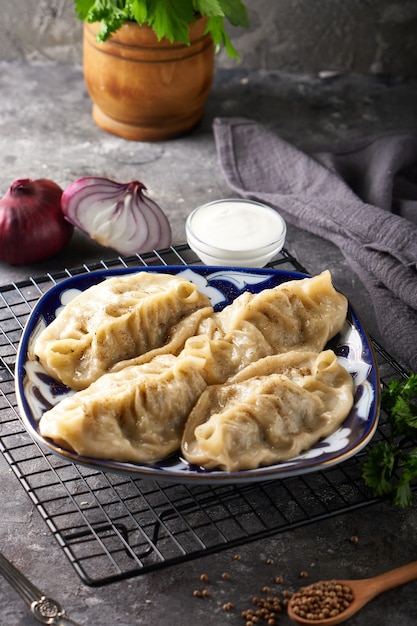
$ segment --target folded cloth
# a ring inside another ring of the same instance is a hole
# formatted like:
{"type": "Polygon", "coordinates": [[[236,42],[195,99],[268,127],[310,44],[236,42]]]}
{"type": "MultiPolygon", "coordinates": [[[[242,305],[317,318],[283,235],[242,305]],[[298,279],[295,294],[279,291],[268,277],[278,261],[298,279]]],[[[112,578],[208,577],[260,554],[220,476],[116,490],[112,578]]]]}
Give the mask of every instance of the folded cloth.
{"type": "Polygon", "coordinates": [[[235,118],[219,118],[214,120],[213,128],[219,160],[227,182],[239,195],[264,202],[276,208],[288,222],[331,241],[338,246],[367,289],[372,300],[378,325],[387,349],[406,366],[417,372],[417,133],[389,133],[350,144],[340,145],[331,151],[324,149],[310,155],[298,149],[261,124],[247,119],[235,118]]]}

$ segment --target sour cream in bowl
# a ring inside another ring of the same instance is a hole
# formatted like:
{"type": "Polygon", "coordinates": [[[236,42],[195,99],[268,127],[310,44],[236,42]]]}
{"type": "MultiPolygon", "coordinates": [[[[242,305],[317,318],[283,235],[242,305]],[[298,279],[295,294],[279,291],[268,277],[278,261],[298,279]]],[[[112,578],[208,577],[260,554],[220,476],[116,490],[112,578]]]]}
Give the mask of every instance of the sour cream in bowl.
{"type": "Polygon", "coordinates": [[[263,267],[276,256],[283,247],[286,235],[286,223],[280,214],[271,207],[258,202],[242,199],[223,199],[204,204],[191,212],[186,221],[186,234],[188,243],[190,247],[206,265],[211,265],[249,267],[263,267]]]}

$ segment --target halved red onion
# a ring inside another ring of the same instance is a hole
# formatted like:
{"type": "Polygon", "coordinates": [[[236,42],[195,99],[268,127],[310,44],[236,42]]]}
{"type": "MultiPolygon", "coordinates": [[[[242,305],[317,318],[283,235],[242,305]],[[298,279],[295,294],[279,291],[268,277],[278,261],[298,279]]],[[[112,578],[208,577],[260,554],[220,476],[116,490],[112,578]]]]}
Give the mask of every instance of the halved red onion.
{"type": "Polygon", "coordinates": [[[89,176],[81,178],[72,183],[64,190],[61,201],[61,208],[66,219],[102,245],[113,249],[123,255],[127,255],[165,248],[171,244],[171,228],[167,217],[158,204],[146,195],[147,189],[143,183],[135,181],[124,184],[113,181],[106,178],[89,176]]]}

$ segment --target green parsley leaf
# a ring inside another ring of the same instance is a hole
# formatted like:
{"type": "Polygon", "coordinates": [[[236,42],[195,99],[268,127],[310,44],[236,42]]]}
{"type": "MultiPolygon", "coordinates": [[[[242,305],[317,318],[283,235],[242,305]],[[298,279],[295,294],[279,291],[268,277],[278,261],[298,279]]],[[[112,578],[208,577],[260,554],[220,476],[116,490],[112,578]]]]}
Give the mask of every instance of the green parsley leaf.
{"type": "Polygon", "coordinates": [[[404,450],[404,442],[417,439],[417,374],[411,373],[406,381],[392,380],[381,396],[381,407],[387,412],[390,429],[387,442],[380,442],[368,449],[366,458],[362,465],[362,476],[366,485],[371,488],[375,496],[388,497],[395,506],[406,507],[413,503],[413,493],[410,485],[417,477],[417,447],[408,451],[404,450]]]}
{"type": "Polygon", "coordinates": [[[217,0],[194,0],[193,4],[195,12],[208,16],[219,16],[223,17],[225,15],[220,2],[217,0]]]}
{"type": "Polygon", "coordinates": [[[247,28],[249,25],[249,21],[247,11],[241,0],[222,0],[222,6],[225,16],[228,20],[234,26],[239,26],[247,28]]]}
{"type": "Polygon", "coordinates": [[[97,37],[98,41],[105,41],[113,33],[118,30],[125,21],[131,18],[130,12],[125,2],[119,2],[116,0],[76,0],[76,7],[77,15],[83,20],[89,23],[100,22],[100,28],[97,37]]]}
{"type": "Polygon", "coordinates": [[[75,10],[77,15],[79,19],[85,21],[90,10],[94,4],[94,0],[75,0],[75,10]]]}
{"type": "Polygon", "coordinates": [[[404,507],[411,505],[413,499],[410,484],[417,476],[417,449],[414,449],[402,459],[399,465],[400,476],[398,480],[397,487],[394,499],[394,504],[404,507]]]}
{"type": "Polygon", "coordinates": [[[132,16],[137,22],[140,26],[146,22],[148,15],[147,0],[128,0],[127,3],[132,16]]]}
{"type": "Polygon", "coordinates": [[[380,442],[369,450],[366,461],[362,464],[362,475],[365,482],[371,488],[376,496],[384,496],[392,493],[393,488],[391,481],[395,465],[396,455],[395,447],[391,444],[384,442],[380,442]]]}
{"type": "Polygon", "coordinates": [[[180,2],[173,0],[149,0],[148,5],[148,21],[150,25],[154,30],[159,40],[165,37],[171,42],[179,42],[189,44],[189,24],[195,21],[195,14],[193,4],[193,0],[183,0],[180,2]]]}
{"type": "Polygon", "coordinates": [[[405,435],[417,428],[417,375],[412,373],[406,382],[395,380],[391,381],[387,388],[382,392],[382,404],[388,413],[390,421],[395,433],[405,435]]]}
{"type": "Polygon", "coordinates": [[[232,43],[225,29],[224,22],[224,18],[219,16],[210,16],[208,22],[206,32],[210,32],[212,37],[213,43],[217,53],[223,45],[228,55],[232,58],[239,60],[239,55],[232,43]]]}

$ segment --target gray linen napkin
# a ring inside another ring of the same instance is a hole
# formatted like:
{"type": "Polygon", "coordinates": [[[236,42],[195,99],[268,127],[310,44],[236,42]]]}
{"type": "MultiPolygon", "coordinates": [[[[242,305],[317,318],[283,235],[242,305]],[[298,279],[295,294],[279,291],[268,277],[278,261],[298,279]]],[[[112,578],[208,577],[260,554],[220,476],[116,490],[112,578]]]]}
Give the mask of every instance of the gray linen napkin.
{"type": "Polygon", "coordinates": [[[228,184],[241,196],[259,200],[277,208],[287,222],[332,241],[338,246],[367,289],[372,300],[379,328],[387,349],[405,365],[417,372],[417,133],[390,133],[362,141],[340,146],[331,151],[326,149],[312,155],[302,152],[259,123],[242,118],[216,118],[213,127],[219,160],[228,184]]]}

